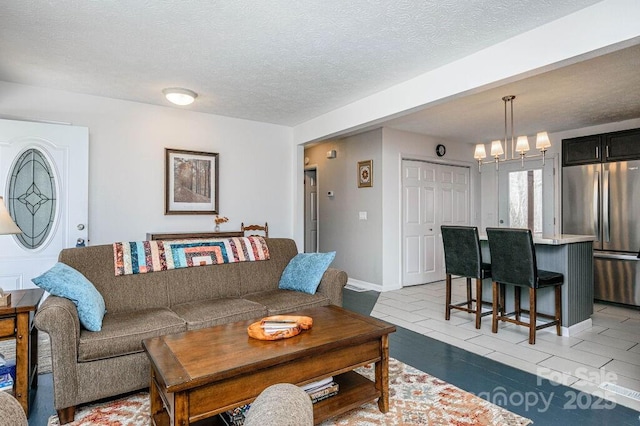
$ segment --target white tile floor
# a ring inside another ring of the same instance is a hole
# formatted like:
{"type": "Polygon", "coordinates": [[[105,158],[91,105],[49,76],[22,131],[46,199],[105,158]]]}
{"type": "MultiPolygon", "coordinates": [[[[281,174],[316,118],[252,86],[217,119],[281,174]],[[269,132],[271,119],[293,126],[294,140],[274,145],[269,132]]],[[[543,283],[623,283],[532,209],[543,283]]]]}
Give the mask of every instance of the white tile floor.
{"type": "MultiPolygon", "coordinates": [[[[475,329],[474,315],[454,309],[448,322],[444,318],[445,283],[443,282],[407,287],[394,291],[381,293],[371,315],[389,322],[474,353],[591,394],[595,398],[604,398],[602,405],[608,404],[607,400],[640,411],[640,310],[631,309],[596,303],[592,317],[593,327],[571,337],[560,337],[555,334],[555,327],[538,331],[535,345],[528,345],[528,328],[501,322],[498,333],[491,333],[491,316],[482,317],[482,329],[475,329]],[[631,397],[600,388],[601,382],[617,385],[623,393],[628,389],[633,392],[631,397]]],[[[464,279],[454,279],[453,284],[453,302],[465,300],[466,288],[464,279]]]]}

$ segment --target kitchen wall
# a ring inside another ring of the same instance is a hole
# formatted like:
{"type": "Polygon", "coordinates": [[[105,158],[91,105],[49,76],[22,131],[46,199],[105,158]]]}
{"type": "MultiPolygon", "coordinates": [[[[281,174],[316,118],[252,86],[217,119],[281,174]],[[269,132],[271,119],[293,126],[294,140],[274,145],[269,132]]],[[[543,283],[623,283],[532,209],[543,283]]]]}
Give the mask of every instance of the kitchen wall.
{"type": "MultiPolygon", "coordinates": [[[[557,165],[556,174],[556,179],[557,187],[555,193],[555,212],[557,233],[561,232],[561,190],[560,185],[562,181],[562,165],[561,153],[562,139],[636,128],[640,127],[640,119],[633,119],[620,122],[609,123],[601,125],[569,130],[560,132],[549,133],[549,137],[552,143],[552,147],[547,151],[547,161],[555,161],[557,165]]],[[[480,228],[483,229],[490,226],[498,226],[498,196],[497,175],[492,165],[485,165],[482,172],[479,176],[479,190],[478,197],[481,201],[480,206],[480,228]]]]}
{"type": "Polygon", "coordinates": [[[223,230],[239,230],[241,223],[269,223],[271,237],[289,237],[293,236],[293,194],[294,156],[292,128],[195,112],[177,108],[157,106],[15,84],[0,81],[0,117],[7,119],[23,119],[65,122],[89,128],[89,244],[97,244],[144,239],[147,232],[173,231],[206,231],[214,229],[213,215],[164,215],[164,147],[219,153],[219,197],[220,213],[231,220],[222,225],[223,230]]]}

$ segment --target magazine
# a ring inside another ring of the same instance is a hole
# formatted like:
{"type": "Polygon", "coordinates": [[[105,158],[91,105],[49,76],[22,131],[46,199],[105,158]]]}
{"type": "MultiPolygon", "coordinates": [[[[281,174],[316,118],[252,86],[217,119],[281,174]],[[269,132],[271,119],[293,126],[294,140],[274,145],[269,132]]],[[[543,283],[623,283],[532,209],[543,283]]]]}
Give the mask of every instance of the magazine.
{"type": "Polygon", "coordinates": [[[0,375],[0,391],[12,390],[14,382],[13,379],[9,373],[5,373],[5,374],[0,375]]]}

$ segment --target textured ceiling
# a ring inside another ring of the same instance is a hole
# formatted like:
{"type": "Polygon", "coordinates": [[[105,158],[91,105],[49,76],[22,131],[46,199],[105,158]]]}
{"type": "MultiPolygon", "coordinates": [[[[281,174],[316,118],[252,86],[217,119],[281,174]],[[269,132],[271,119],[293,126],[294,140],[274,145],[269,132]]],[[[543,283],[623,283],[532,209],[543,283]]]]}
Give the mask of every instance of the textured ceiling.
{"type": "Polygon", "coordinates": [[[514,127],[517,134],[532,135],[539,131],[556,132],[621,121],[640,117],[640,44],[529,78],[471,95],[459,98],[386,122],[386,126],[398,129],[439,137],[453,141],[484,142],[502,138],[504,134],[504,104],[501,98],[506,95],[515,95],[514,105],[514,127]]]}
{"type": "MultiPolygon", "coordinates": [[[[0,3],[0,80],[159,105],[167,105],[161,94],[162,88],[179,86],[195,90],[200,96],[188,109],[227,116],[293,126],[377,92],[506,39],[594,4],[598,0],[316,0],[251,0],[185,0],[179,1],[139,0],[85,1],[6,0],[0,3]]],[[[448,116],[420,128],[406,119],[397,126],[456,139],[459,120],[447,129],[443,126],[464,112],[472,123],[489,117],[489,106],[497,108],[500,120],[502,90],[498,90],[489,98],[471,97],[467,106],[460,100],[433,111],[448,116]],[[485,108],[487,117],[473,113],[485,108]]],[[[545,101],[540,86],[534,82],[518,87],[517,112],[526,116],[526,103],[545,101]]],[[[567,96],[544,105],[551,121],[561,113],[560,107],[583,99],[567,96]]],[[[555,76],[564,93],[571,93],[573,74],[560,74],[555,76]]],[[[584,112],[586,122],[589,114],[605,120],[598,108],[584,112]]]]}

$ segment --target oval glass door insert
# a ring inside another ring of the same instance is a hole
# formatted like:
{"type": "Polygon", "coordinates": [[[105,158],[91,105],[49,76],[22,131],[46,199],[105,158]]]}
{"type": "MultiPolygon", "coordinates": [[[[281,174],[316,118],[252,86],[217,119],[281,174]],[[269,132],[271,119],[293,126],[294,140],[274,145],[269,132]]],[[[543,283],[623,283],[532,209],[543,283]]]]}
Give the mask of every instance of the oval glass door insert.
{"type": "Polygon", "coordinates": [[[36,148],[30,148],[20,154],[15,162],[11,173],[8,191],[8,208],[11,216],[23,232],[15,236],[21,245],[28,249],[36,249],[42,246],[47,240],[54,228],[57,207],[56,180],[53,167],[43,152],[36,148]]]}

